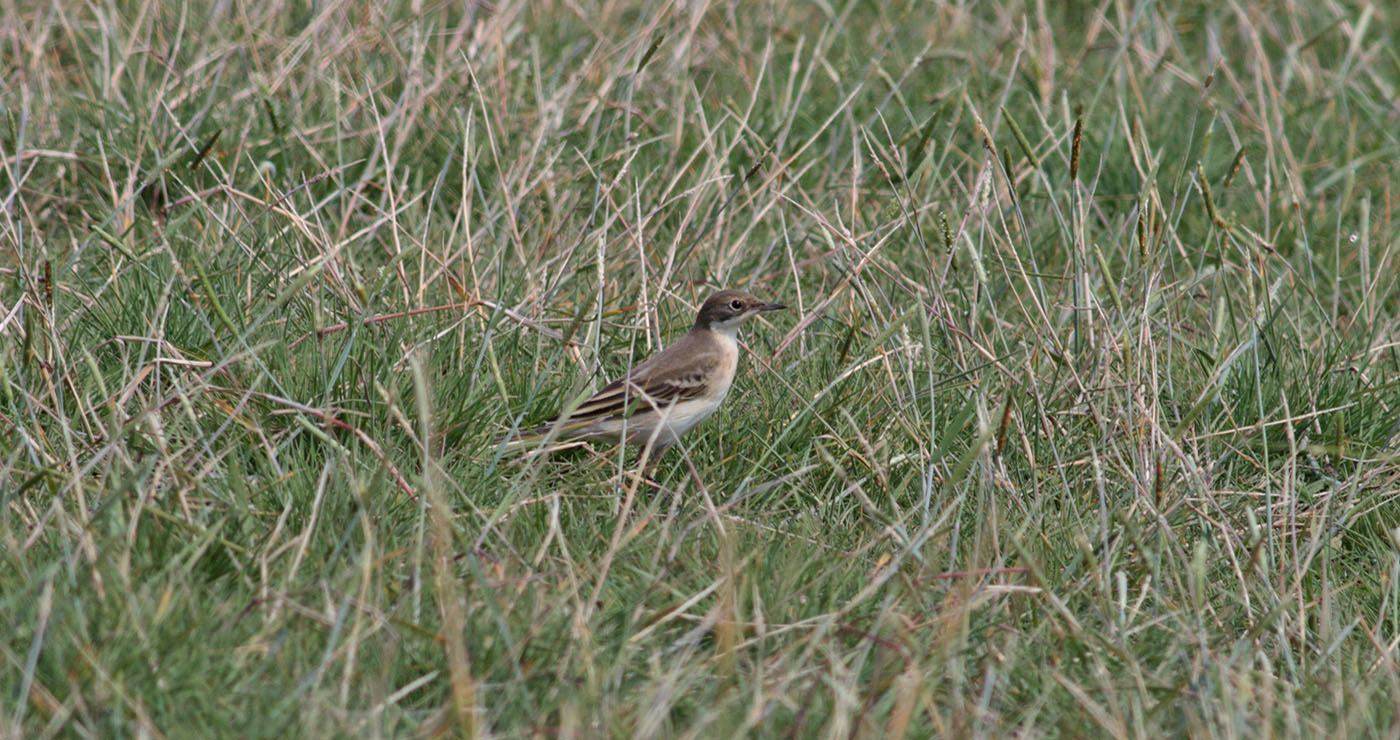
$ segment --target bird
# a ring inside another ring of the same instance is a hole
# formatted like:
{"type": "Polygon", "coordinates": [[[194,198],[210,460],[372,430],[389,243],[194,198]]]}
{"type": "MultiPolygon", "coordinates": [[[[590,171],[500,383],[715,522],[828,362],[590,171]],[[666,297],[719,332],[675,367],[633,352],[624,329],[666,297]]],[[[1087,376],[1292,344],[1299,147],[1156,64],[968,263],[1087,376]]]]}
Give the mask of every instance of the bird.
{"type": "Polygon", "coordinates": [[[541,426],[501,440],[511,452],[526,449],[546,439],[620,442],[651,447],[652,460],[659,459],[681,436],[715,413],[731,389],[739,359],[737,336],[740,326],[758,314],[785,309],[783,304],[764,301],[745,291],[726,289],[715,292],[703,301],[690,332],[572,408],[567,408],[541,426]]]}

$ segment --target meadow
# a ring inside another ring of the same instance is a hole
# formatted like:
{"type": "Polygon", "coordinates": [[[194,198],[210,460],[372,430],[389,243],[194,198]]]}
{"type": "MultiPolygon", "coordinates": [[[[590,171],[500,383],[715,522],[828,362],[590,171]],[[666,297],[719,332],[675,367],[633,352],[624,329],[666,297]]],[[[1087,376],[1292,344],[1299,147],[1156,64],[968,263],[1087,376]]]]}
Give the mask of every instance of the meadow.
{"type": "Polygon", "coordinates": [[[574,2],[5,0],[0,18],[0,617],[0,733],[10,737],[1288,737],[1393,735],[1400,726],[1400,292],[1399,288],[1400,25],[1393,8],[1340,2],[745,2],[574,2]],[[635,453],[597,444],[529,457],[503,455],[500,440],[622,372],[689,328],[699,301],[727,286],[791,307],[748,324],[736,386],[721,410],[641,477],[635,453]]]}

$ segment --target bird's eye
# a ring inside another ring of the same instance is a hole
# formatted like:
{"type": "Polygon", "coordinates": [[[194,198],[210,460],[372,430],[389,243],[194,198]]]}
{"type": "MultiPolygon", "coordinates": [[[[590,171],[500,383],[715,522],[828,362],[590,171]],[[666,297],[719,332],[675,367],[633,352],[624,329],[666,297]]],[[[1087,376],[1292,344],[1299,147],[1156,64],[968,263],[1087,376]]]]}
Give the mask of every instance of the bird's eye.
{"type": "Polygon", "coordinates": [[[743,305],[741,301],[736,299],[731,302],[730,308],[736,311],[739,311],[743,309],[743,305]]]}

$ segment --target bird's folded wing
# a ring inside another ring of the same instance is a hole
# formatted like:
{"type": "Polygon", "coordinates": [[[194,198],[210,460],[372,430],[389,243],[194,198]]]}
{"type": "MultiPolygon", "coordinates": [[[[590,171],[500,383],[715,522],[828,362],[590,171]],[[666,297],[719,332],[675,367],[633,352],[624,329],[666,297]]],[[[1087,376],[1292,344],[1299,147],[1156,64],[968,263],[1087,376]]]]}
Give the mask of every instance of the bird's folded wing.
{"type": "MultiPolygon", "coordinates": [[[[567,425],[572,426],[610,417],[626,417],[641,411],[663,409],[672,404],[704,397],[710,393],[710,378],[719,362],[719,357],[704,356],[690,358],[683,368],[648,367],[639,365],[630,376],[612,382],[566,415],[567,425]]],[[[561,419],[557,418],[548,423],[557,423],[561,419]]]]}

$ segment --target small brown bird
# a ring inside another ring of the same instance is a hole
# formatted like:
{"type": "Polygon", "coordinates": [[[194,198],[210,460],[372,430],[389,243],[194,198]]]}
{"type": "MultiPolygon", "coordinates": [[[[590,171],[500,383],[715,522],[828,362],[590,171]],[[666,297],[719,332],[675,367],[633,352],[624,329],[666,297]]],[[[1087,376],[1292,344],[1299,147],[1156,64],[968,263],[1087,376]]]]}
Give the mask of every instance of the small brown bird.
{"type": "Polygon", "coordinates": [[[713,414],[727,395],[735,376],[740,352],[736,338],[739,326],[757,314],[786,308],[783,304],[765,302],[744,291],[722,290],[711,295],[701,306],[692,329],[676,342],[633,368],[627,375],[608,384],[596,394],[537,428],[523,433],[506,444],[515,450],[544,439],[557,429],[555,440],[595,439],[652,446],[655,457],[677,441],[682,435],[713,414]]]}

